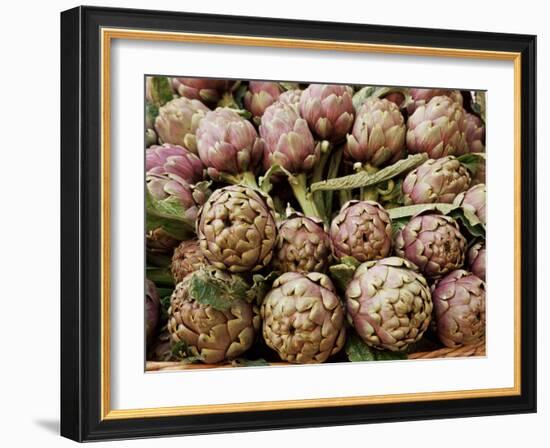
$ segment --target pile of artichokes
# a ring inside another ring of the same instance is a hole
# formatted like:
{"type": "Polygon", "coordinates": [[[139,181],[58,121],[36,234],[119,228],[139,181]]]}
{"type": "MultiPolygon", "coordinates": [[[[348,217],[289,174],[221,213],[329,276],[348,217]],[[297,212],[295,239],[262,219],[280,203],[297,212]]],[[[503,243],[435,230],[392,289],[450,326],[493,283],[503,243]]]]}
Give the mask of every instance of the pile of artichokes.
{"type": "Polygon", "coordinates": [[[485,93],[476,91],[229,80],[153,76],[146,78],[145,143],[146,246],[145,333],[148,360],[244,366],[277,363],[310,363],[402,359],[410,353],[479,343],[485,339],[485,228],[487,223],[485,173],[485,93]]]}

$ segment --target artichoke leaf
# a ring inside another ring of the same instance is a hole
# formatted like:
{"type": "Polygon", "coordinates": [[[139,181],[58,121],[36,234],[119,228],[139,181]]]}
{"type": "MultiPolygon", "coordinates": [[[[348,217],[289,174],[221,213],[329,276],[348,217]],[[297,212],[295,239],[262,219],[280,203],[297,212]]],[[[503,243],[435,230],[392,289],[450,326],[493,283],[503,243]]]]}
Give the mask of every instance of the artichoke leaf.
{"type": "Polygon", "coordinates": [[[385,350],[374,349],[366,344],[355,334],[350,334],[346,342],[345,349],[349,361],[353,362],[374,361],[382,361],[406,359],[406,354],[402,352],[396,352],[385,350]]]}
{"type": "Polygon", "coordinates": [[[223,311],[230,309],[233,301],[239,299],[246,300],[250,287],[243,279],[237,276],[233,276],[232,282],[223,281],[217,278],[207,269],[201,269],[194,272],[190,281],[190,294],[198,303],[210,306],[216,310],[223,311]]]}
{"type": "Polygon", "coordinates": [[[260,188],[264,193],[269,194],[273,187],[271,180],[271,176],[279,174],[283,174],[287,177],[292,177],[292,174],[287,170],[278,164],[274,164],[266,171],[264,175],[259,178],[259,184],[260,188]]]}
{"type": "Polygon", "coordinates": [[[462,165],[473,175],[475,176],[481,165],[485,162],[486,158],[486,153],[468,153],[457,158],[462,165]]]}
{"type": "Polygon", "coordinates": [[[184,364],[195,364],[204,361],[202,357],[196,355],[192,355],[187,344],[185,341],[179,341],[171,346],[171,351],[172,357],[180,361],[184,364]]]}
{"type": "Polygon", "coordinates": [[[156,107],[160,107],[169,101],[173,99],[174,95],[168,77],[162,76],[153,76],[151,78],[150,91],[153,103],[156,107]]]}
{"type": "Polygon", "coordinates": [[[362,170],[357,173],[341,177],[313,183],[311,186],[311,192],[320,191],[331,191],[370,187],[393,178],[409,171],[417,167],[426,161],[429,157],[424,153],[411,155],[407,158],[399,161],[374,173],[369,173],[365,170],[362,170]]]}
{"type": "Polygon", "coordinates": [[[368,98],[372,96],[376,90],[376,87],[372,86],[365,86],[358,91],[353,95],[352,102],[354,107],[356,111],[362,106],[367,99],[368,98]]]}
{"type": "Polygon", "coordinates": [[[272,285],[275,280],[279,275],[279,273],[275,271],[271,271],[270,273],[265,276],[260,274],[254,274],[252,278],[253,283],[252,287],[247,290],[246,295],[246,300],[250,303],[255,302],[260,306],[263,300],[266,295],[271,289],[272,285]]]}
{"type": "Polygon", "coordinates": [[[169,269],[165,268],[151,267],[146,267],[146,277],[157,285],[173,286],[174,282],[169,269]]]}
{"type": "MultiPolygon", "coordinates": [[[[353,264],[343,262],[336,265],[331,266],[329,269],[332,278],[336,284],[339,290],[345,291],[352,279],[356,269],[356,266],[353,264]]],[[[351,257],[344,257],[347,258],[353,258],[351,257]]]]}
{"type": "Polygon", "coordinates": [[[261,358],[254,360],[250,360],[243,358],[239,358],[232,360],[231,365],[234,367],[240,367],[269,366],[268,362],[262,358],[261,358]]]}

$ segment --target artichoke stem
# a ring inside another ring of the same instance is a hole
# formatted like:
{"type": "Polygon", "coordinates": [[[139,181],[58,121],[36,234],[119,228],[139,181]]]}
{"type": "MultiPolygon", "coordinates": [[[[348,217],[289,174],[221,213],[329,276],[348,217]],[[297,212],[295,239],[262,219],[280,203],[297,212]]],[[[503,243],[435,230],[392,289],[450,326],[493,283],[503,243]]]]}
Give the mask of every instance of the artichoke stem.
{"type": "Polygon", "coordinates": [[[254,173],[248,171],[243,173],[242,172],[241,183],[245,185],[255,189],[259,189],[259,186],[256,180],[254,173]]]}
{"type": "Polygon", "coordinates": [[[351,200],[352,199],[352,195],[351,190],[345,189],[343,189],[339,191],[339,196],[340,208],[347,202],[351,200]]]}
{"type": "Polygon", "coordinates": [[[361,188],[361,200],[365,201],[368,200],[374,201],[378,202],[378,191],[376,187],[363,187],[365,188],[361,188]]]}
{"type": "MultiPolygon", "coordinates": [[[[327,179],[331,179],[337,177],[343,153],[343,146],[335,151],[332,156],[328,171],[327,179]]],[[[333,200],[334,191],[330,190],[325,192],[325,210],[329,212],[332,210],[333,200]]],[[[331,218],[327,216],[329,219],[331,218]]]]}
{"type": "MultiPolygon", "coordinates": [[[[333,148],[331,143],[327,141],[323,141],[319,143],[321,149],[321,153],[320,158],[318,162],[315,166],[314,170],[312,174],[311,183],[319,182],[324,179],[323,174],[325,170],[325,166],[331,154],[333,148]]],[[[325,207],[325,194],[321,190],[316,192],[312,193],[314,203],[318,210],[322,215],[327,215],[325,207]]]]}
{"type": "Polygon", "coordinates": [[[307,216],[318,217],[316,218],[325,219],[321,215],[317,208],[315,204],[310,198],[307,192],[307,188],[306,177],[305,172],[289,178],[289,183],[297,200],[301,207],[304,214],[307,216]]]}

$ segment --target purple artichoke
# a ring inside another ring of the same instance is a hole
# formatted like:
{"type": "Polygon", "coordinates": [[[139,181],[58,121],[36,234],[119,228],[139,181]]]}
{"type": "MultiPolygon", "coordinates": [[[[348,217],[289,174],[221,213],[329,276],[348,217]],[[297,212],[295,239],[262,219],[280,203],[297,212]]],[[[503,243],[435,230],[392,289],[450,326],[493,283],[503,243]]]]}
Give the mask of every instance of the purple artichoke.
{"type": "Polygon", "coordinates": [[[479,153],[480,152],[485,152],[485,126],[482,120],[476,115],[470,113],[466,113],[465,122],[465,130],[466,140],[468,147],[469,152],[479,153]]]}
{"type": "Polygon", "coordinates": [[[253,118],[257,119],[261,118],[267,108],[275,102],[279,97],[282,91],[280,84],[275,82],[270,82],[250,81],[244,97],[244,105],[247,110],[252,113],[253,118]]]}
{"type": "Polygon", "coordinates": [[[435,159],[450,155],[460,156],[468,152],[468,146],[465,133],[465,112],[461,105],[446,96],[435,96],[425,105],[419,106],[407,121],[407,127],[406,142],[409,153],[427,153],[430,158],[435,159]]]}
{"type": "Polygon", "coordinates": [[[222,95],[232,87],[234,83],[233,81],[216,79],[198,78],[185,78],[177,77],[171,79],[173,89],[179,93],[183,97],[203,101],[209,104],[215,104],[221,99],[222,95]]]}
{"type": "Polygon", "coordinates": [[[298,111],[300,101],[303,91],[298,89],[293,90],[289,90],[281,94],[278,99],[278,102],[296,108],[298,111]]]}
{"type": "Polygon", "coordinates": [[[437,278],[453,270],[460,268],[464,262],[466,246],[466,240],[460,231],[457,223],[451,217],[433,213],[414,216],[397,234],[395,242],[395,254],[412,262],[429,278],[437,278]]]}
{"type": "Polygon", "coordinates": [[[146,149],[146,163],[145,168],[148,175],[160,175],[173,174],[178,176],[188,183],[195,183],[203,180],[204,167],[200,159],[194,154],[180,146],[168,144],[160,146],[154,145],[146,149]]]}
{"type": "Polygon", "coordinates": [[[203,255],[199,245],[198,240],[190,240],[186,241],[182,241],[175,250],[172,257],[171,268],[172,276],[176,284],[180,282],[189,274],[199,269],[203,266],[207,264],[205,257],[203,255]]]}
{"type": "Polygon", "coordinates": [[[454,203],[461,206],[475,214],[483,224],[486,224],[486,188],[485,184],[477,184],[465,192],[462,193],[455,198],[454,203]]]}
{"type": "Polygon", "coordinates": [[[439,203],[452,203],[456,196],[469,188],[471,179],[467,169],[453,156],[448,156],[438,159],[429,159],[420,166],[409,173],[405,178],[402,185],[403,197],[405,205],[441,202],[439,203]]]}
{"type": "Polygon", "coordinates": [[[354,109],[352,101],[353,90],[350,86],[337,85],[311,84],[303,92],[301,96],[299,106],[300,114],[307,122],[311,130],[321,139],[332,141],[338,141],[343,139],[352,126],[354,118],[354,109]]]}
{"type": "Polygon", "coordinates": [[[274,261],[274,267],[281,272],[324,272],[328,266],[329,260],[331,253],[330,237],[324,228],[322,220],[311,217],[306,217],[298,213],[293,213],[278,225],[278,240],[275,252],[274,261]]]}
{"type": "Polygon", "coordinates": [[[413,88],[409,90],[412,100],[407,107],[409,114],[411,114],[420,106],[422,106],[429,102],[433,97],[440,96],[444,96],[448,97],[462,106],[463,104],[463,98],[459,90],[439,89],[433,89],[413,88]]]}
{"type": "Polygon", "coordinates": [[[153,229],[146,233],[146,244],[147,250],[153,253],[162,254],[170,254],[174,249],[180,242],[180,241],[174,238],[169,234],[161,227],[153,229]]]}
{"type": "Polygon", "coordinates": [[[263,195],[260,191],[241,185],[233,185],[218,189],[210,197],[201,210],[197,223],[197,233],[202,253],[210,263],[219,269],[228,270],[232,272],[243,272],[260,270],[270,263],[277,238],[277,231],[272,200],[267,195],[263,195]]]}
{"type": "Polygon", "coordinates": [[[392,229],[390,216],[381,205],[373,201],[360,201],[352,200],[344,204],[338,215],[333,219],[330,229],[330,233],[333,255],[337,259],[347,256],[351,256],[361,262],[387,257],[392,247],[392,229]]]}
{"type": "Polygon", "coordinates": [[[325,361],[332,355],[340,351],[344,345],[346,332],[344,321],[344,310],[341,302],[329,277],[321,273],[312,272],[308,273],[287,272],[276,279],[271,290],[264,299],[261,309],[261,314],[263,321],[263,336],[267,345],[278,353],[281,359],[293,363],[321,363],[325,361]]]}
{"type": "Polygon", "coordinates": [[[486,280],[486,252],[485,243],[481,242],[476,242],[468,251],[467,256],[468,264],[472,273],[484,281],[486,280]]]}
{"type": "Polygon", "coordinates": [[[368,98],[358,111],[352,130],[352,134],[348,134],[345,149],[346,156],[355,161],[363,163],[368,163],[376,167],[392,164],[403,157],[406,129],[403,117],[398,107],[392,102],[386,99],[368,98]]]}
{"type": "Polygon", "coordinates": [[[264,161],[264,168],[267,169],[274,164],[278,164],[292,173],[300,173],[310,171],[320,158],[320,148],[316,144],[305,120],[301,118],[293,107],[284,105],[280,103],[276,103],[267,108],[261,120],[260,135],[265,142],[264,161]]]}
{"type": "Polygon", "coordinates": [[[182,146],[188,149],[194,153],[197,153],[196,137],[195,135],[200,122],[209,110],[204,104],[197,100],[192,100],[185,98],[177,98],[167,103],[159,109],[159,113],[155,120],[154,127],[160,143],[169,143],[182,146]]]}
{"type": "Polygon", "coordinates": [[[248,121],[239,116],[234,110],[227,108],[219,108],[214,111],[208,113],[201,122],[197,131],[197,145],[200,158],[206,167],[210,177],[217,179],[223,174],[234,175],[241,175],[245,173],[253,173],[262,159],[265,144],[259,137],[253,125],[248,121]]]}
{"type": "Polygon", "coordinates": [[[464,270],[455,270],[444,277],[432,287],[432,297],[434,304],[434,313],[437,332],[440,340],[446,347],[454,347],[473,344],[481,340],[485,334],[485,282],[476,276],[464,270]]]}
{"type": "Polygon", "coordinates": [[[410,344],[419,341],[429,326],[433,307],[429,288],[426,280],[412,263],[397,257],[390,257],[375,261],[371,261],[361,264],[356,270],[353,278],[345,292],[348,320],[361,338],[367,345],[382,349],[394,351],[404,351],[410,344]]]}
{"type": "Polygon", "coordinates": [[[160,315],[160,299],[155,284],[148,279],[145,279],[145,328],[146,338],[148,342],[151,342],[158,324],[160,315]]]}

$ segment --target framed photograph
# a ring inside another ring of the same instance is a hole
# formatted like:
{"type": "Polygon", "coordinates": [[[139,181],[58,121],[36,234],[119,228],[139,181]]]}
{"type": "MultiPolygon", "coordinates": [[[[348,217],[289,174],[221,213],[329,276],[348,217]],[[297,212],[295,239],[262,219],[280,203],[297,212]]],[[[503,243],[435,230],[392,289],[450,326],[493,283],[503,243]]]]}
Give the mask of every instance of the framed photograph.
{"type": "Polygon", "coordinates": [[[61,13],[61,97],[62,309],[61,434],[81,441],[536,412],[536,121],[535,36],[86,7],[78,7],[61,13]]]}

